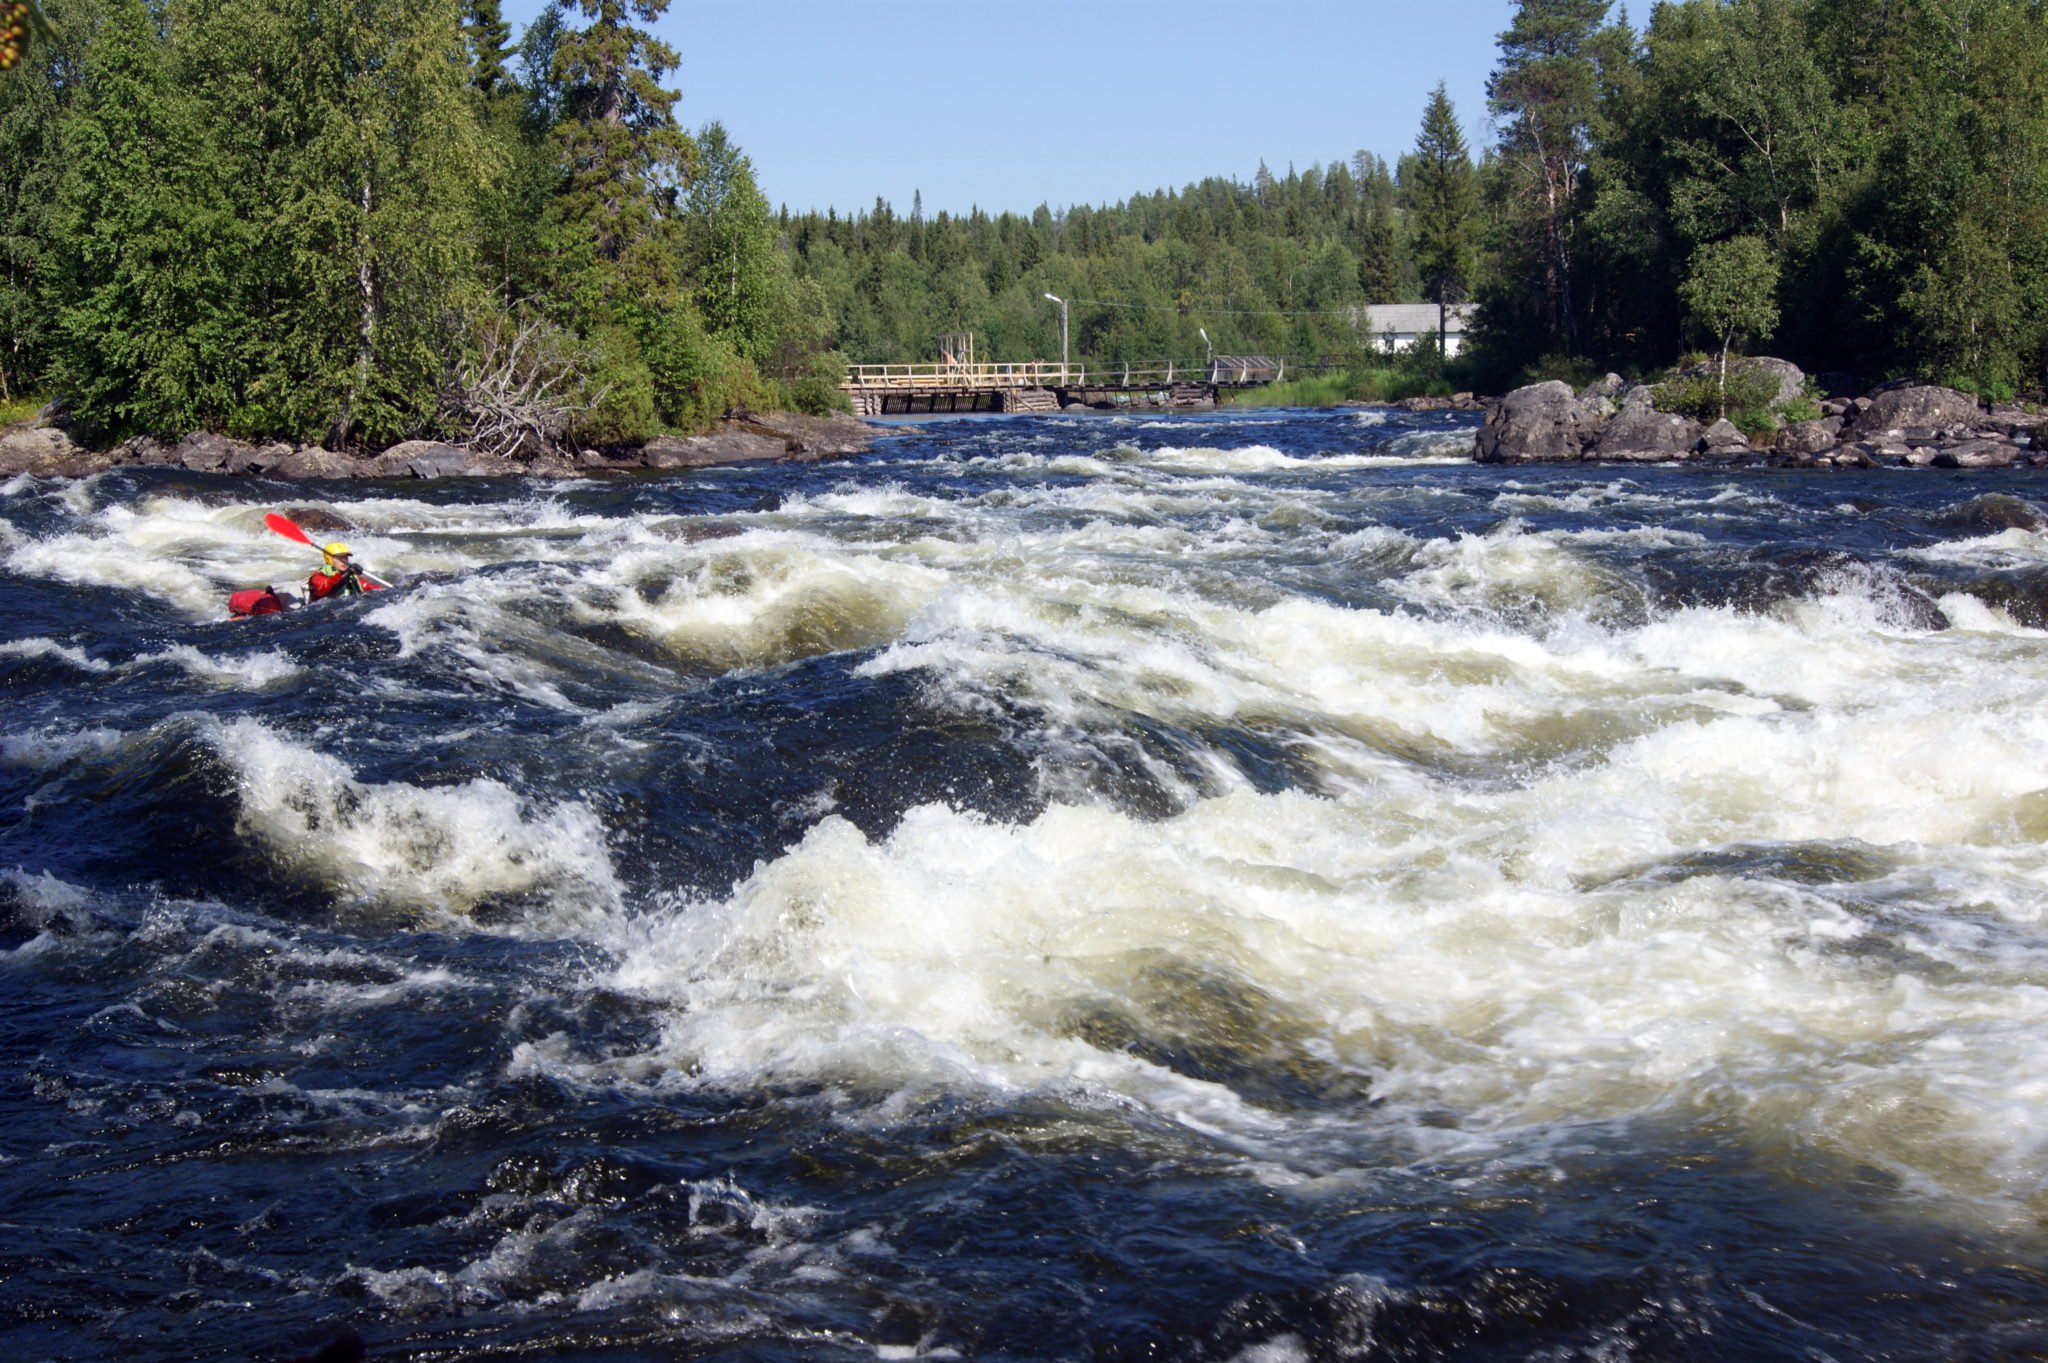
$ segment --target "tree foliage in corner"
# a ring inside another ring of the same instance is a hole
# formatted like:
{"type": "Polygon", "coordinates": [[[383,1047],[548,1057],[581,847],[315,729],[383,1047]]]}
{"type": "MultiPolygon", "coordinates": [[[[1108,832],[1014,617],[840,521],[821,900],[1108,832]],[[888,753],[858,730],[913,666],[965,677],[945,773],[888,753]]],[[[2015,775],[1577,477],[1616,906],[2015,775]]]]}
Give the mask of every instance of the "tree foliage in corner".
{"type": "Polygon", "coordinates": [[[521,338],[518,384],[553,394],[561,421],[538,417],[526,427],[571,440],[634,438],[716,417],[736,401],[775,403],[789,396],[755,367],[770,355],[799,367],[826,343],[816,295],[783,287],[790,275],[743,154],[722,142],[728,172],[713,224],[693,227],[694,144],[672,118],[676,96],[658,83],[676,57],[641,27],[664,9],[663,0],[549,6],[515,52],[496,0],[373,0],[327,9],[277,0],[53,0],[53,38],[0,83],[0,390],[47,389],[65,396],[82,428],[105,439],[141,432],[171,437],[199,428],[363,446],[475,428],[476,375],[504,375],[508,338],[521,338]],[[735,241],[718,271],[689,254],[693,239],[735,241]]]}
{"type": "Polygon", "coordinates": [[[1511,115],[1489,177],[1499,225],[1481,328],[1502,381],[1560,351],[1605,368],[1667,364],[1682,347],[1695,263],[1706,248],[1749,238],[1774,266],[1779,349],[1811,370],[1846,370],[1870,379],[1910,373],[1995,396],[2048,390],[2048,9],[2032,0],[1674,0],[1654,6],[1640,37],[1594,0],[1523,0],[1495,77],[1497,110],[1511,115]],[[1586,153],[1574,193],[1558,197],[1559,229],[1541,234],[1558,263],[1545,271],[1516,268],[1518,238],[1543,215],[1530,215],[1532,175],[1515,169],[1535,145],[1523,100],[1509,110],[1499,95],[1522,84],[1531,68],[1560,73],[1541,87],[1547,96],[1568,93],[1586,153]],[[1558,32],[1569,31],[1534,59],[1521,35],[1558,32]]]}

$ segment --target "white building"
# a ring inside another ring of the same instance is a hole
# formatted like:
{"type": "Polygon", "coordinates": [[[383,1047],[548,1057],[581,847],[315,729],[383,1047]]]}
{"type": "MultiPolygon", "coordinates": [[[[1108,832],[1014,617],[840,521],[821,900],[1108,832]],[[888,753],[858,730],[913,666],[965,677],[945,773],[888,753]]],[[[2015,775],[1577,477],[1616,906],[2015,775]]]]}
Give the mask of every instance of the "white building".
{"type": "MultiPolygon", "coordinates": [[[[1382,304],[1353,308],[1353,320],[1371,346],[1388,351],[1406,350],[1424,336],[1436,337],[1439,326],[1439,312],[1436,304],[1382,304]]],[[[1444,344],[1447,357],[1460,353],[1464,332],[1474,311],[1474,304],[1450,304],[1444,315],[1444,344]]]]}

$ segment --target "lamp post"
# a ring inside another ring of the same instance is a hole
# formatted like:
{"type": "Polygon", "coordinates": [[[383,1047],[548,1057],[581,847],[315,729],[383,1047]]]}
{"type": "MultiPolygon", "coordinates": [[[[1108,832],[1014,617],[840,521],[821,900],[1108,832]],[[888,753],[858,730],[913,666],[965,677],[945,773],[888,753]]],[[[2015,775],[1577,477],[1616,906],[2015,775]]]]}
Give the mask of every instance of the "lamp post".
{"type": "Polygon", "coordinates": [[[1066,300],[1048,292],[1043,295],[1047,300],[1060,304],[1061,313],[1060,329],[1061,341],[1061,385],[1066,385],[1068,374],[1068,343],[1069,339],[1068,320],[1068,305],[1066,300]]]}

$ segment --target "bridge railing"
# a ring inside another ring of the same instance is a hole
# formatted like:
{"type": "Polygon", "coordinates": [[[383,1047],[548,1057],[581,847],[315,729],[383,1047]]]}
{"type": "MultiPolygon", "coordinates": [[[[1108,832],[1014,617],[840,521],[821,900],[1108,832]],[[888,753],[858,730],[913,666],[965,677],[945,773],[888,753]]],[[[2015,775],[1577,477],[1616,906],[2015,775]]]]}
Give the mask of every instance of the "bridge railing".
{"type": "Polygon", "coordinates": [[[1141,360],[1107,362],[1070,361],[1064,368],[1059,362],[1042,360],[1002,363],[929,362],[850,365],[842,388],[850,392],[964,392],[1046,387],[1141,387],[1193,383],[1226,386],[1250,386],[1282,381],[1289,372],[1320,372],[1343,363],[1318,357],[1216,357],[1206,360],[1141,360]]]}

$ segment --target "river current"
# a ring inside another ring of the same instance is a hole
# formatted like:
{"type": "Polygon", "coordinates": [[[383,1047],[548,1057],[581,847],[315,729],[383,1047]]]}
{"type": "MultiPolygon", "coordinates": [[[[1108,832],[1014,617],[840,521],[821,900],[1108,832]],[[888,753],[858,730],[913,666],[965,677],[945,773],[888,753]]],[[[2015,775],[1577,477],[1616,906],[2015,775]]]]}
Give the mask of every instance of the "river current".
{"type": "Polygon", "coordinates": [[[285,1359],[356,1331],[374,1359],[1812,1360],[2040,1358],[2048,1343],[2048,492],[2039,473],[1474,466],[1468,416],[1284,412],[944,420],[898,427],[860,460],[627,481],[278,484],[155,470],[0,486],[0,1355],[23,1359],[285,1359]],[[328,524],[399,591],[237,623],[222,618],[230,589],[304,578],[308,551],[263,529],[267,510],[328,524]]]}

